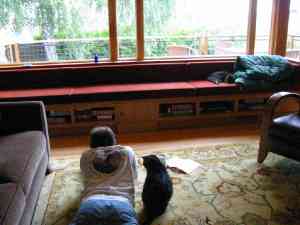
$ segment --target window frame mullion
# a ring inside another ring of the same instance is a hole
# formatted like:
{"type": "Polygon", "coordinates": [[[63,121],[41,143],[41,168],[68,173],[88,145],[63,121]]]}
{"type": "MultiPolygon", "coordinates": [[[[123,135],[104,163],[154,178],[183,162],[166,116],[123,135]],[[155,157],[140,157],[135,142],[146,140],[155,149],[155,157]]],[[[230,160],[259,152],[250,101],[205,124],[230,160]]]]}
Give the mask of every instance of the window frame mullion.
{"type": "Polygon", "coordinates": [[[108,2],[108,8],[109,26],[109,34],[110,52],[110,57],[111,61],[117,61],[118,59],[118,48],[117,29],[117,8],[116,1],[118,0],[107,0],[108,2]]]}
{"type": "Polygon", "coordinates": [[[249,54],[253,55],[255,51],[255,47],[256,31],[257,10],[257,0],[249,0],[249,9],[248,20],[247,39],[247,46],[246,53],[249,54]]]}
{"type": "Polygon", "coordinates": [[[136,0],[136,40],[136,56],[137,60],[144,60],[144,20],[144,0],[136,0]]]}
{"type": "Polygon", "coordinates": [[[287,42],[289,19],[290,0],[273,0],[272,15],[271,29],[270,36],[269,50],[269,54],[274,54],[284,56],[286,55],[286,50],[287,42]]]}

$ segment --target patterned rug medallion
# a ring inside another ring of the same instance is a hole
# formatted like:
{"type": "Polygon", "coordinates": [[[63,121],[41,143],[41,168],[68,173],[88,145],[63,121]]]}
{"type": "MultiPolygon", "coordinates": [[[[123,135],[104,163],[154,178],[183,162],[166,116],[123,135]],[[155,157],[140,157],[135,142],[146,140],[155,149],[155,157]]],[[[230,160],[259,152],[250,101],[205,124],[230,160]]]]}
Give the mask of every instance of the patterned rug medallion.
{"type": "MultiPolygon", "coordinates": [[[[166,213],[154,221],[154,225],[296,225],[300,225],[300,163],[270,153],[263,166],[256,165],[257,143],[251,144],[235,144],[206,147],[196,147],[169,152],[167,151],[155,152],[159,154],[163,154],[167,157],[177,156],[183,158],[192,159],[198,162],[203,166],[189,175],[183,174],[170,170],[174,185],[174,194],[166,213]]],[[[52,181],[47,181],[43,188],[33,225],[68,225],[79,205],[81,192],[84,188],[79,167],[79,157],[53,161],[53,163],[65,167],[52,175],[52,181]]],[[[145,176],[145,170],[140,164],[138,170],[139,174],[136,198],[136,210],[138,214],[142,209],[141,192],[145,176]]]]}

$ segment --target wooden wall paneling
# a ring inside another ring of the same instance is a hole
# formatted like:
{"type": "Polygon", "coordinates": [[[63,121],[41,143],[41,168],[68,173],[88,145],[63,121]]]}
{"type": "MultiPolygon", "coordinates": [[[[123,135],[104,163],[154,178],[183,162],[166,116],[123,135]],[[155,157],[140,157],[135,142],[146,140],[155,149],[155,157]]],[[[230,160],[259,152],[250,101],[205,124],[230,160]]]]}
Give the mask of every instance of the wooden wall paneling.
{"type": "Polygon", "coordinates": [[[288,30],[289,12],[290,4],[290,0],[273,0],[272,14],[271,31],[270,42],[269,53],[272,54],[280,55],[285,56],[286,52],[287,36],[288,30]]]}
{"type": "Polygon", "coordinates": [[[111,61],[116,61],[118,58],[118,49],[117,30],[117,24],[116,5],[116,0],[108,0],[108,9],[109,23],[109,27],[110,49],[110,53],[111,61]]]}
{"type": "Polygon", "coordinates": [[[143,60],[144,58],[144,14],[143,1],[145,0],[136,0],[136,32],[137,38],[136,36],[137,44],[137,60],[143,60]]]}
{"type": "Polygon", "coordinates": [[[147,121],[156,120],[158,116],[158,112],[157,108],[158,102],[157,104],[155,100],[150,100],[146,101],[126,101],[122,103],[119,104],[119,108],[118,108],[120,116],[120,120],[127,121],[135,122],[142,121],[147,121]]]}
{"type": "Polygon", "coordinates": [[[256,29],[257,8],[257,0],[249,0],[249,7],[248,22],[247,41],[247,46],[246,53],[249,54],[254,54],[255,47],[256,29]]]}
{"type": "Polygon", "coordinates": [[[235,99],[234,102],[234,113],[240,112],[239,111],[239,102],[240,100],[239,99],[235,99]]]}
{"type": "Polygon", "coordinates": [[[120,133],[127,132],[133,132],[150,131],[157,130],[158,107],[158,105],[155,100],[150,100],[146,101],[130,101],[122,103],[119,106],[119,113],[120,121],[118,125],[118,129],[120,133]]]}

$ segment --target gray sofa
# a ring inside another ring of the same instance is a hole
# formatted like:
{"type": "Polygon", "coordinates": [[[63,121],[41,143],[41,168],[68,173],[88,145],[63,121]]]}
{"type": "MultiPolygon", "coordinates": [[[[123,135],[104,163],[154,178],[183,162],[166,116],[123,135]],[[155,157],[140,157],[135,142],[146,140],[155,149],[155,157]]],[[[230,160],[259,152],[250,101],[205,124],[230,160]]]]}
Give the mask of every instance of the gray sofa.
{"type": "Polygon", "coordinates": [[[45,108],[42,102],[1,102],[0,105],[0,191],[0,225],[30,225],[32,220],[39,194],[46,174],[50,172],[49,162],[50,150],[49,140],[45,108]]]}

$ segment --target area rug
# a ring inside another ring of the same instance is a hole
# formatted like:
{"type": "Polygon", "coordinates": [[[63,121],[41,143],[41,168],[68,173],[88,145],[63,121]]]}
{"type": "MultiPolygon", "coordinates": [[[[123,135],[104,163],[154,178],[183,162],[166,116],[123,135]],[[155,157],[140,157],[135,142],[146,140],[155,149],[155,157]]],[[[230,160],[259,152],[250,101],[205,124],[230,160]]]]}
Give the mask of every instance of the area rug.
{"type": "MultiPolygon", "coordinates": [[[[206,147],[191,147],[170,152],[166,151],[155,152],[155,154],[163,154],[167,157],[178,157],[192,159],[200,163],[201,167],[189,175],[169,170],[174,186],[174,194],[166,213],[154,221],[153,225],[296,225],[300,225],[300,163],[274,154],[270,153],[263,165],[257,165],[256,160],[258,146],[256,142],[248,144],[231,144],[206,147]]],[[[42,202],[46,202],[45,211],[41,210],[36,213],[42,224],[47,225],[67,225],[70,221],[79,206],[81,193],[84,188],[79,166],[79,157],[53,161],[54,164],[62,166],[64,169],[56,171],[52,179],[52,184],[44,185],[43,189],[51,187],[49,194],[41,194],[38,207],[42,208],[42,202]]],[[[138,169],[138,181],[135,207],[138,214],[142,209],[141,192],[146,174],[144,168],[139,164],[138,169]]]]}

